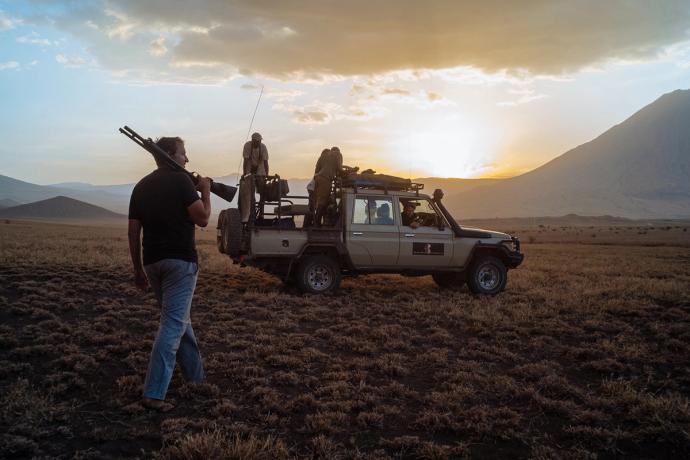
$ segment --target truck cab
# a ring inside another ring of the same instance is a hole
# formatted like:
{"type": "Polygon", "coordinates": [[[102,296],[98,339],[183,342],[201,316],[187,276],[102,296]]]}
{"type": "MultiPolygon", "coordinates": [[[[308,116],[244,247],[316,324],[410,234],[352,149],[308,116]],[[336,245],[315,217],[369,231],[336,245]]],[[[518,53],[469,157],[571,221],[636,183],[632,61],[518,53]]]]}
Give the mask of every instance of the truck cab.
{"type": "Polygon", "coordinates": [[[424,184],[415,184],[407,180],[388,176],[360,174],[335,181],[326,225],[321,227],[304,226],[305,216],[310,212],[306,196],[280,196],[271,201],[262,199],[255,204],[250,223],[244,226],[238,222],[239,210],[232,208],[222,211],[218,223],[218,248],[237,263],[253,266],[283,279],[286,283],[295,285],[304,292],[323,293],[336,291],[343,276],[356,276],[375,273],[395,273],[407,276],[431,276],[442,289],[459,289],[466,284],[474,294],[496,295],[506,287],[508,270],[517,268],[523,260],[519,240],[505,233],[462,227],[456,222],[442,203],[443,192],[437,190],[430,196],[421,192],[424,184]],[[415,211],[403,216],[406,206],[415,211]]]}

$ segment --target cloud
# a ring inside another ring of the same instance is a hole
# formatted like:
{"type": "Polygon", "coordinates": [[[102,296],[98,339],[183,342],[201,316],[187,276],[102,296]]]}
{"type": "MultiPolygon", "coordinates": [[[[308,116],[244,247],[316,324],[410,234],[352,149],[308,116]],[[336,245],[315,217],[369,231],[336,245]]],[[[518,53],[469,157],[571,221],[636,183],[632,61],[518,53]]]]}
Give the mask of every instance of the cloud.
{"type": "Polygon", "coordinates": [[[381,92],[382,95],[406,96],[408,96],[411,94],[408,90],[400,88],[384,88],[381,92]]]}
{"type": "Polygon", "coordinates": [[[498,102],[497,106],[512,107],[548,97],[545,94],[537,93],[534,89],[530,88],[521,88],[517,89],[512,89],[508,91],[508,93],[518,97],[507,101],[498,102]]]}
{"type": "Polygon", "coordinates": [[[295,121],[302,124],[324,124],[330,121],[331,117],[328,113],[317,111],[298,111],[293,113],[295,121]]]}
{"type": "Polygon", "coordinates": [[[431,102],[434,102],[443,100],[443,96],[435,92],[427,91],[426,94],[427,99],[431,102]]]}
{"type": "Polygon", "coordinates": [[[495,80],[531,78],[537,75],[561,76],[604,63],[656,58],[668,47],[688,39],[690,4],[685,0],[667,0],[661,3],[644,0],[573,0],[471,1],[421,2],[396,0],[332,2],[312,0],[273,2],[246,0],[199,0],[195,2],[177,2],[126,0],[95,0],[91,2],[67,2],[58,14],[51,8],[44,9],[45,18],[80,39],[101,67],[122,74],[171,81],[221,83],[240,74],[311,83],[328,83],[352,76],[396,74],[396,80],[420,80],[450,69],[464,69],[460,72],[447,72],[446,77],[473,84],[492,84],[487,75],[495,80]],[[154,61],[150,59],[150,44],[164,35],[167,52],[154,61]]]}
{"type": "Polygon", "coordinates": [[[688,0],[667,0],[660,4],[644,0],[574,1],[568,0],[527,0],[520,2],[489,1],[480,3],[453,1],[438,3],[390,0],[377,1],[323,2],[319,0],[273,2],[210,0],[176,4],[172,7],[161,1],[109,0],[101,18],[86,18],[96,24],[107,20],[106,34],[111,38],[124,40],[163,29],[176,31],[179,41],[171,51],[177,62],[210,62],[224,64],[243,73],[286,78],[297,75],[357,75],[382,73],[399,70],[438,69],[468,66],[490,73],[508,69],[536,74],[559,74],[614,59],[636,59],[654,57],[663,47],[686,39],[690,13],[688,0]]]}
{"type": "Polygon", "coordinates": [[[149,50],[149,54],[155,57],[161,57],[165,55],[168,51],[168,49],[165,44],[165,37],[159,37],[150,43],[149,50]]]}
{"type": "Polygon", "coordinates": [[[334,103],[324,103],[316,100],[314,103],[303,106],[288,103],[280,102],[273,105],[271,109],[289,113],[294,121],[300,124],[314,125],[317,124],[328,124],[342,111],[342,107],[334,103]]]}
{"type": "Polygon", "coordinates": [[[51,46],[57,43],[44,38],[41,38],[40,35],[35,32],[32,32],[28,35],[21,36],[16,39],[17,43],[28,44],[43,46],[51,46]]]}
{"type": "Polygon", "coordinates": [[[351,108],[348,118],[364,118],[368,119],[385,113],[380,106],[381,101],[399,103],[410,104],[422,109],[427,109],[439,105],[447,106],[456,104],[435,91],[419,89],[419,80],[409,80],[406,75],[401,75],[401,72],[393,72],[366,79],[356,78],[350,88],[349,95],[357,98],[357,102],[351,108]],[[407,89],[414,85],[417,89],[407,89]],[[385,86],[388,84],[394,84],[397,86],[385,86]]]}
{"type": "Polygon", "coordinates": [[[0,62],[0,71],[5,70],[9,70],[14,69],[18,70],[20,68],[20,64],[16,61],[9,61],[5,62],[0,62]]]}
{"type": "Polygon", "coordinates": [[[12,29],[17,24],[21,22],[21,20],[11,17],[4,13],[4,11],[0,10],[0,31],[12,29]]]}
{"type": "Polygon", "coordinates": [[[77,56],[66,56],[62,54],[57,54],[55,57],[57,63],[64,65],[66,67],[75,68],[80,67],[86,64],[86,60],[84,58],[77,56]]]}

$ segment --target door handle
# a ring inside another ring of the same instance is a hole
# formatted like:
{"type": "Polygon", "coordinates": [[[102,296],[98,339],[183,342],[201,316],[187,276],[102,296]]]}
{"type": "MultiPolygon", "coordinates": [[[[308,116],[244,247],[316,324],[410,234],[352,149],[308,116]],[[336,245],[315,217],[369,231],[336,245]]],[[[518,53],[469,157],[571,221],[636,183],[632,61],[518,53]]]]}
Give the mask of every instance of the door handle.
{"type": "Polygon", "coordinates": [[[403,236],[408,237],[415,237],[415,234],[407,233],[403,236]]]}
{"type": "Polygon", "coordinates": [[[363,235],[363,232],[353,232],[352,234],[355,236],[359,236],[363,235]]]}

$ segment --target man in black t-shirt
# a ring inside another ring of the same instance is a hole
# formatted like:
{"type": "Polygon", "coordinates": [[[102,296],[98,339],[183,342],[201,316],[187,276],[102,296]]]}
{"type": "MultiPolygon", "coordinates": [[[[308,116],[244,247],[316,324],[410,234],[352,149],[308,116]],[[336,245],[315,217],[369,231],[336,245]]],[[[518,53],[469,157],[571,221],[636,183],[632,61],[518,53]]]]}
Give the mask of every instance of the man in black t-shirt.
{"type": "Polygon", "coordinates": [[[411,201],[404,201],[400,200],[403,206],[403,211],[401,214],[401,221],[403,226],[409,226],[414,229],[418,228],[420,225],[418,218],[415,212],[415,203],[411,201]]]}
{"type": "MultiPolygon", "coordinates": [[[[203,366],[190,318],[191,304],[198,273],[197,255],[194,236],[196,224],[204,228],[208,223],[210,212],[210,179],[201,177],[196,186],[187,173],[173,170],[159,163],[158,168],[137,183],[130,198],[128,235],[136,286],[144,290],[150,284],[161,308],[160,326],[152,350],[144,388],[143,406],[159,410],[168,410],[173,407],[164,401],[177,358],[186,381],[199,382],[204,378],[203,366]],[[143,229],[143,264],[141,255],[142,243],[141,234],[143,229]]],[[[188,161],[183,141],[178,137],[165,137],[157,140],[157,145],[169,154],[172,159],[183,167],[188,161]]]]}

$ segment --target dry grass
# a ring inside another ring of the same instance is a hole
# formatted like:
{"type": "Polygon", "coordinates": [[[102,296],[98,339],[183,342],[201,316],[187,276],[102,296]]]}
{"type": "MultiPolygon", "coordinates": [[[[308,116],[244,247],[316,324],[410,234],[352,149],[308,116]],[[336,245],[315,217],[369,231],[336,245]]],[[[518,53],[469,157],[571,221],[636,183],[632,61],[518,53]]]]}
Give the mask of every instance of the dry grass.
{"type": "Polygon", "coordinates": [[[301,296],[260,272],[233,266],[216,252],[213,230],[198,233],[202,268],[192,313],[209,377],[203,385],[186,385],[176,374],[168,397],[177,407],[168,414],[147,413],[138,403],[151,343],[157,327],[157,307],[151,294],[140,295],[131,283],[125,228],[79,227],[12,222],[0,225],[0,454],[5,457],[62,456],[81,458],[137,457],[270,459],[277,458],[606,458],[617,457],[678,458],[690,456],[690,237],[682,228],[641,233],[639,229],[587,229],[578,243],[567,230],[523,229],[527,258],[523,267],[511,273],[507,292],[495,298],[474,298],[466,291],[440,292],[429,277],[374,276],[345,280],[340,293],[327,297],[301,296]],[[615,244],[602,244],[608,234],[616,235],[615,244]]]}

